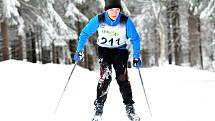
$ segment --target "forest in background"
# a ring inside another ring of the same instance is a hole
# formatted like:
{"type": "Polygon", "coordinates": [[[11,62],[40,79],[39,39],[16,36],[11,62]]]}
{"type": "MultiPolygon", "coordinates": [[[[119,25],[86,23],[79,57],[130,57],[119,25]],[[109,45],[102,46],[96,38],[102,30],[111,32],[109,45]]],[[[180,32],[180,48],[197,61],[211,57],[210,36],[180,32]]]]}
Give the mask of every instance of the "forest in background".
{"type": "MultiPolygon", "coordinates": [[[[215,0],[122,0],[123,11],[122,12],[131,17],[136,26],[141,38],[141,57],[144,64],[143,67],[161,66],[166,63],[182,66],[188,66],[200,69],[215,71],[215,0]]],[[[0,61],[12,59],[28,61],[34,63],[40,63],[44,64],[48,63],[65,64],[71,64],[73,55],[77,45],[78,37],[81,31],[91,18],[97,14],[104,12],[104,0],[0,0],[0,61]]],[[[94,71],[98,67],[96,49],[96,44],[97,34],[94,34],[89,40],[85,48],[85,61],[79,65],[94,71]]],[[[131,46],[129,48],[132,54],[131,46]]],[[[129,67],[131,62],[129,60],[129,67]]]]}

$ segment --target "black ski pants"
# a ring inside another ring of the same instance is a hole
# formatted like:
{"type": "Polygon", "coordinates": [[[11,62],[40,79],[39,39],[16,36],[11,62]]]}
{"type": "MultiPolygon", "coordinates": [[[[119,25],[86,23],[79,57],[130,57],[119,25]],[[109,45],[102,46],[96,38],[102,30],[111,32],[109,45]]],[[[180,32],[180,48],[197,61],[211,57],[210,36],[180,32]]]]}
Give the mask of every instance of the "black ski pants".
{"type": "Polygon", "coordinates": [[[112,78],[112,64],[116,74],[116,80],[119,86],[119,89],[121,93],[123,99],[123,103],[126,104],[133,104],[134,102],[132,99],[132,92],[131,88],[130,81],[128,81],[127,65],[129,53],[127,49],[116,49],[118,48],[111,49],[113,48],[98,47],[98,51],[100,67],[100,78],[97,87],[97,99],[95,100],[95,104],[98,103],[104,104],[106,100],[108,92],[108,88],[111,82],[112,78]]]}

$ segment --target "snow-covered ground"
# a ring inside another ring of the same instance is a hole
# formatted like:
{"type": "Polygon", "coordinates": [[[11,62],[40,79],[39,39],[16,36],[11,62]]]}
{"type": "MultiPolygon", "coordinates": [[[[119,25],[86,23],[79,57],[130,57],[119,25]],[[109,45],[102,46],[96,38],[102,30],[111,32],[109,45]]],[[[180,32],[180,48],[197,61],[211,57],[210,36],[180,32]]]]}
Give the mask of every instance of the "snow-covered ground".
{"type": "MultiPolygon", "coordinates": [[[[96,88],[99,75],[99,71],[89,71],[78,66],[76,68],[71,78],[56,114],[54,112],[58,101],[66,83],[69,75],[74,65],[64,65],[48,64],[44,65],[25,62],[21,61],[10,60],[8,61],[0,62],[0,121],[90,121],[93,115],[93,111],[94,107],[93,103],[96,96],[96,88]]],[[[138,70],[134,68],[128,70],[133,92],[133,97],[135,102],[136,113],[141,117],[142,121],[215,121],[214,111],[215,113],[215,73],[206,71],[197,70],[186,67],[182,67],[166,65],[162,67],[142,68],[141,72],[148,99],[152,113],[152,117],[150,116],[140,79],[139,78],[138,70]]],[[[104,108],[103,121],[128,121],[116,81],[113,80],[110,87],[108,97],[104,108]]]]}

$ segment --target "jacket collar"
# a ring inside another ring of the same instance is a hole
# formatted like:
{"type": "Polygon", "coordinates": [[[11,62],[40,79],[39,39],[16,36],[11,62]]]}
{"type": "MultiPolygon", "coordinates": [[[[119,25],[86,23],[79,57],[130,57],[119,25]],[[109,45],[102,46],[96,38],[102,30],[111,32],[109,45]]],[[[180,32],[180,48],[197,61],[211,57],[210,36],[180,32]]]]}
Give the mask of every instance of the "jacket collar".
{"type": "Polygon", "coordinates": [[[116,26],[120,21],[121,16],[121,12],[120,11],[119,15],[115,21],[112,21],[109,17],[107,11],[105,11],[105,23],[106,23],[111,26],[116,26]]]}

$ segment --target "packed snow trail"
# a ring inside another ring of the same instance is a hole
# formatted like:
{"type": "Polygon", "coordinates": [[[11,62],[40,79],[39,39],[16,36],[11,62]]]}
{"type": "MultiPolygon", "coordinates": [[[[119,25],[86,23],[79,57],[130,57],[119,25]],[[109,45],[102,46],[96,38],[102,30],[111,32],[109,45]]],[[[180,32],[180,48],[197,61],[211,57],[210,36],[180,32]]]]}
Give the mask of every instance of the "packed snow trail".
{"type": "MultiPolygon", "coordinates": [[[[82,121],[87,121],[91,120],[94,113],[94,107],[93,103],[96,96],[96,91],[99,75],[99,71],[90,71],[77,66],[72,76],[59,108],[56,115],[54,111],[57,103],[71,71],[73,66],[74,65],[39,64],[35,64],[27,62],[11,60],[0,62],[0,93],[1,97],[0,102],[0,107],[1,121],[13,121],[17,120],[26,121],[71,121],[75,120],[82,121]]],[[[215,89],[215,73],[197,70],[186,67],[171,66],[168,65],[161,67],[143,68],[140,70],[142,75],[143,81],[147,94],[153,116],[151,118],[147,105],[141,83],[139,79],[138,70],[134,68],[128,70],[129,78],[132,88],[136,112],[140,117],[142,121],[214,121],[215,103],[215,99],[214,95],[215,89]]],[[[125,107],[122,102],[122,98],[117,84],[115,80],[115,75],[113,72],[113,79],[109,89],[108,97],[104,107],[104,112],[102,116],[102,121],[129,121],[125,111],[125,107]]]]}

